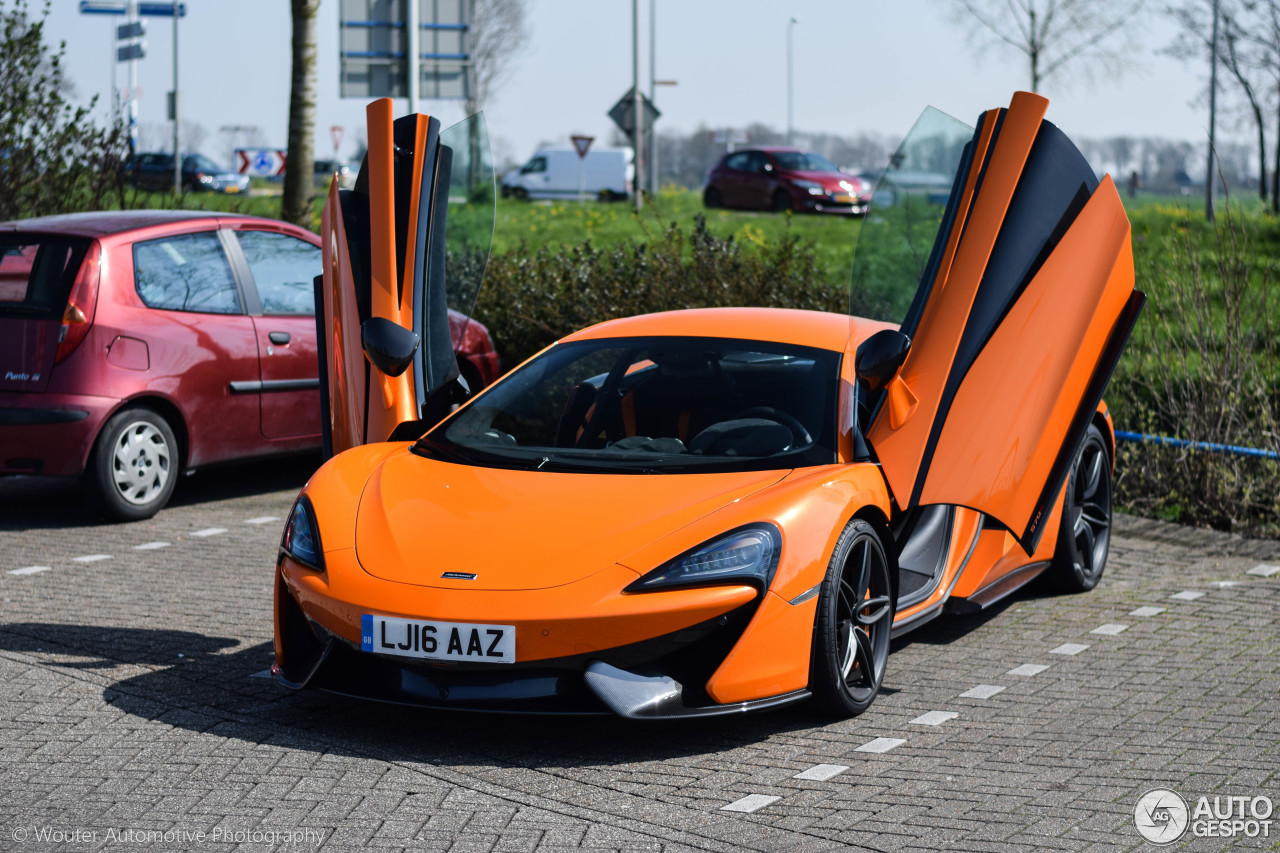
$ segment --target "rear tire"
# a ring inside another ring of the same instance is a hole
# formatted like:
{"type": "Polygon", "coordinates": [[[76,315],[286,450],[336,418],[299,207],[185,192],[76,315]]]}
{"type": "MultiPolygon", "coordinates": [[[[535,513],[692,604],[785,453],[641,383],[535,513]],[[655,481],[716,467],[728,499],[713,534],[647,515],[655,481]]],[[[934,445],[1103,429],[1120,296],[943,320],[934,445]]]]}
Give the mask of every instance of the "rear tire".
{"type": "Polygon", "coordinates": [[[108,518],[121,521],[144,519],[152,516],[168,502],[176,484],[179,462],[178,445],[172,429],[164,418],[153,410],[130,406],[118,412],[106,422],[96,441],[81,483],[87,498],[108,518]]]}
{"type": "Polygon", "coordinates": [[[1052,578],[1059,589],[1068,592],[1082,592],[1095,588],[1103,573],[1108,554],[1113,510],[1112,493],[1112,468],[1106,440],[1096,424],[1091,424],[1067,480],[1062,513],[1052,569],[1052,578]]]}
{"type": "Polygon", "coordinates": [[[713,187],[707,187],[704,192],[703,199],[704,207],[711,209],[715,209],[723,207],[723,202],[719,192],[713,187]]]}
{"type": "Polygon", "coordinates": [[[887,663],[894,608],[889,561],[879,535],[869,522],[855,519],[846,527],[838,541],[820,589],[811,659],[810,686],[814,705],[824,714],[844,718],[861,714],[871,705],[882,683],[887,663]]]}

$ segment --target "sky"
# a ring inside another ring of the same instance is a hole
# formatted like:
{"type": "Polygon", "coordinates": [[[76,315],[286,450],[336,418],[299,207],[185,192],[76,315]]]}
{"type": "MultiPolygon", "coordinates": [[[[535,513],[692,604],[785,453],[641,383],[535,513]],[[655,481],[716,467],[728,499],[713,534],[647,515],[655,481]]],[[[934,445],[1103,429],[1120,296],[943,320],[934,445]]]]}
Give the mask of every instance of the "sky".
{"type": "MultiPolygon", "coordinates": [[[[806,132],[903,134],[927,104],[973,124],[981,110],[1007,104],[1013,91],[1028,86],[1023,56],[988,46],[975,47],[949,13],[955,0],[652,0],[656,15],[656,76],[678,84],[658,89],[659,129],[740,128],[757,121],[786,129],[787,30],[793,16],[794,128],[806,132]]],[[[627,0],[528,0],[529,41],[484,109],[497,160],[525,160],[542,141],[567,145],[570,134],[587,134],[606,142],[614,128],[605,113],[632,84],[632,3],[627,0]]],[[[230,164],[230,139],[220,128],[232,125],[257,126],[268,145],[286,147],[290,72],[290,13],[286,0],[185,0],[189,15],[179,23],[179,74],[184,116],[207,129],[203,152],[230,164]]],[[[1155,18],[1138,31],[1144,45],[1127,73],[1091,83],[1066,77],[1041,88],[1051,102],[1047,117],[1074,137],[1156,136],[1199,143],[1207,138],[1204,71],[1158,53],[1177,34],[1170,23],[1155,18]]],[[[112,38],[120,17],[79,14],[79,0],[54,0],[46,29],[50,40],[67,42],[65,66],[80,101],[99,94],[104,114],[111,83],[112,38]]],[[[364,133],[364,102],[338,96],[338,0],[321,0],[318,24],[318,95],[316,157],[332,156],[331,126],[344,127],[339,157],[351,157],[364,133]]],[[[155,144],[165,138],[166,92],[172,88],[172,19],[148,18],[147,57],[139,62],[140,124],[150,127],[155,144]]],[[[642,89],[648,90],[650,0],[640,0],[642,89]]],[[[446,127],[464,116],[461,102],[422,101],[421,111],[437,115],[446,127]]],[[[119,86],[127,84],[127,64],[119,65],[119,86]]],[[[407,112],[407,101],[400,100],[395,112],[407,112]]]]}

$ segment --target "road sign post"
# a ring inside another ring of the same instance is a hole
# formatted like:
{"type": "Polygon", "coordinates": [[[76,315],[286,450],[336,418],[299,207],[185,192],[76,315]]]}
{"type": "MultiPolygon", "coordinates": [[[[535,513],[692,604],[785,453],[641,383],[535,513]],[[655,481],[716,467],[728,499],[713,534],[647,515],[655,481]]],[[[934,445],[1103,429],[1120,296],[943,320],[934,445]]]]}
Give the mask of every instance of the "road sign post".
{"type": "Polygon", "coordinates": [[[573,135],[570,139],[579,158],[579,167],[578,171],[579,181],[579,187],[578,198],[579,202],[584,201],[585,193],[585,157],[595,137],[580,135],[573,135]]]}

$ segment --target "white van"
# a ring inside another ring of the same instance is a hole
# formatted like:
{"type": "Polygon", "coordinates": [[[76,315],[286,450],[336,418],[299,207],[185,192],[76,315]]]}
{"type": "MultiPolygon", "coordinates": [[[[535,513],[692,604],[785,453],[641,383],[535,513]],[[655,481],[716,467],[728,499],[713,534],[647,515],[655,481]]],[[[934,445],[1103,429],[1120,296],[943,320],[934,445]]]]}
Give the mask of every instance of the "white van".
{"type": "Polygon", "coordinates": [[[501,192],[503,197],[527,198],[576,199],[581,191],[586,198],[597,198],[603,200],[625,200],[629,194],[632,172],[630,148],[605,148],[590,150],[581,160],[572,148],[556,149],[539,149],[525,165],[504,175],[502,179],[501,192]]]}

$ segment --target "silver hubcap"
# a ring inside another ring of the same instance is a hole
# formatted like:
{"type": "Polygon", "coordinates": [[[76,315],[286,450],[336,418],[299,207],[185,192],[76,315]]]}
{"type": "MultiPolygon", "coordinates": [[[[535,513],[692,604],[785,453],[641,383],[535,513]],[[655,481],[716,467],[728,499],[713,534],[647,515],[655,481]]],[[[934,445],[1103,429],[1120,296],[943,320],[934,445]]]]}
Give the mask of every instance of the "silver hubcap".
{"type": "Polygon", "coordinates": [[[162,433],[151,422],[139,420],[129,424],[122,432],[116,444],[113,456],[113,480],[118,493],[129,503],[135,505],[144,505],[156,499],[165,488],[171,473],[170,449],[162,433]]]}

